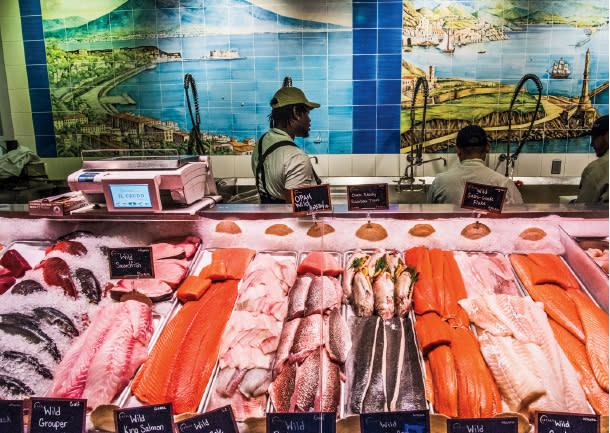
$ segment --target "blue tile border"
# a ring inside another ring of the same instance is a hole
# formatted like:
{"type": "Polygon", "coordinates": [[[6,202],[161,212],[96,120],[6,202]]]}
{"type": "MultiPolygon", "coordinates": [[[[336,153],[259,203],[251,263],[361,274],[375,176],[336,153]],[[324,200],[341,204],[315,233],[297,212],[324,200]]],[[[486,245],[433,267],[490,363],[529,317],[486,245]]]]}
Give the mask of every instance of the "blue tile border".
{"type": "Polygon", "coordinates": [[[56,139],[55,135],[35,135],[36,147],[36,151],[39,157],[46,158],[52,158],[57,157],[56,143],[56,139]]]}
{"type": "Polygon", "coordinates": [[[376,149],[376,139],[377,135],[375,130],[358,130],[354,129],[352,134],[353,136],[352,141],[353,139],[352,150],[353,154],[370,154],[375,153],[376,149]]]}
{"type": "Polygon", "coordinates": [[[41,15],[41,11],[40,0],[19,0],[19,4],[20,12],[21,16],[41,15]]]}

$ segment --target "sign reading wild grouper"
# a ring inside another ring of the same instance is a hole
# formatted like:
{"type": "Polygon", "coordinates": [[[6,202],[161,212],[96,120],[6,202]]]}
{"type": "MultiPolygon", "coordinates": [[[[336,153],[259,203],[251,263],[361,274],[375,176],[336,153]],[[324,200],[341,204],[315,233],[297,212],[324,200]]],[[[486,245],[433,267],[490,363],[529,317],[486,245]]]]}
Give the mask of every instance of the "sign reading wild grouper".
{"type": "Polygon", "coordinates": [[[347,186],[348,208],[350,210],[364,210],[389,209],[388,186],[387,182],[382,184],[349,185],[347,186]]]}
{"type": "Polygon", "coordinates": [[[85,429],[86,400],[82,399],[60,399],[32,398],[32,408],[30,418],[30,433],[83,433],[85,429]]]}
{"type": "Polygon", "coordinates": [[[487,211],[494,213],[501,213],[507,189],[502,187],[467,182],[465,187],[461,205],[462,208],[487,211]]]}
{"type": "Polygon", "coordinates": [[[536,433],[599,433],[599,415],[574,414],[551,412],[536,412],[535,419],[535,429],[536,433]]]}
{"type": "Polygon", "coordinates": [[[118,248],[108,249],[108,256],[110,271],[110,279],[127,278],[154,278],[154,271],[152,251],[152,247],[135,247],[133,248],[118,248]]]}
{"type": "Polygon", "coordinates": [[[2,400],[0,403],[0,433],[23,433],[23,401],[17,400],[2,400]]]}
{"type": "Polygon", "coordinates": [[[125,433],[157,433],[155,432],[169,433],[173,433],[173,410],[171,402],[166,404],[154,405],[115,410],[114,413],[116,432],[125,433]]]}
{"type": "Polygon", "coordinates": [[[329,184],[322,184],[320,185],[296,188],[291,190],[291,195],[293,210],[293,214],[305,214],[315,212],[328,211],[332,211],[329,184]]]}

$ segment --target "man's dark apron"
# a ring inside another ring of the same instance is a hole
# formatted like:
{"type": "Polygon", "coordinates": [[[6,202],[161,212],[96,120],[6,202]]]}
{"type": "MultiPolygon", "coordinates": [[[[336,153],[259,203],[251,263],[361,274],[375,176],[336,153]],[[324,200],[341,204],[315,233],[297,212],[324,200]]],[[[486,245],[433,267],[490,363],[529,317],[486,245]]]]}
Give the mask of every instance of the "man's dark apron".
{"type": "MultiPolygon", "coordinates": [[[[275,143],[271,146],[262,154],[262,144],[266,133],[260,138],[258,145],[258,161],[255,174],[256,178],[256,185],[260,198],[260,202],[263,204],[286,204],[285,200],[274,197],[267,190],[264,166],[264,162],[269,155],[279,148],[286,146],[292,146],[297,147],[294,142],[287,140],[275,143]]],[[[322,183],[312,166],[313,175],[315,180],[318,185],[322,183]]]]}

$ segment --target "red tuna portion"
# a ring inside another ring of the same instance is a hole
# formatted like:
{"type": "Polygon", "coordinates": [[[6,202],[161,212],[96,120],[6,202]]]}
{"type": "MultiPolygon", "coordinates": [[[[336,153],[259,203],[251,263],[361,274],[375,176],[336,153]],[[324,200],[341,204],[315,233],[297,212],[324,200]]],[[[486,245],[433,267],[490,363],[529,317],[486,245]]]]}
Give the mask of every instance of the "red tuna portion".
{"type": "Polygon", "coordinates": [[[19,278],[23,276],[26,271],[32,269],[28,262],[23,257],[17,250],[12,249],[5,252],[4,254],[0,259],[0,265],[1,265],[8,269],[15,278],[19,278]]]}
{"type": "Polygon", "coordinates": [[[11,287],[15,284],[16,280],[12,275],[8,274],[4,275],[0,275],[0,295],[4,293],[11,287]]]}
{"type": "Polygon", "coordinates": [[[71,255],[78,256],[83,256],[87,254],[87,250],[85,246],[81,243],[76,241],[59,241],[45,251],[45,254],[49,254],[52,251],[60,251],[71,255]]]}
{"type": "Polygon", "coordinates": [[[47,284],[61,287],[66,295],[71,296],[76,299],[78,298],[77,290],[71,276],[70,270],[66,262],[60,258],[56,257],[52,257],[43,260],[37,265],[35,269],[42,268],[44,280],[47,284]]]}

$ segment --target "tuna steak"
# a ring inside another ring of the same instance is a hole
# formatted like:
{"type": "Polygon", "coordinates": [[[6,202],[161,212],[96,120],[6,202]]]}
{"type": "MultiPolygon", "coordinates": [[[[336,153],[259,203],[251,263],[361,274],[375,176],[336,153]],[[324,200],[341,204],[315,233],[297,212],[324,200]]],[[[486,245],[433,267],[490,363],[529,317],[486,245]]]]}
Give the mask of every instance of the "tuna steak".
{"type": "Polygon", "coordinates": [[[87,254],[87,250],[85,246],[81,243],[76,241],[68,240],[63,240],[57,242],[46,250],[44,254],[48,254],[53,251],[58,251],[66,253],[71,255],[78,256],[83,256],[87,254]]]}
{"type": "Polygon", "coordinates": [[[62,288],[67,296],[70,296],[76,299],[78,298],[78,294],[70,273],[70,270],[67,264],[63,259],[56,257],[51,257],[46,259],[45,259],[38,264],[35,269],[42,268],[43,272],[43,276],[46,283],[53,286],[58,286],[62,288]]]}
{"type": "Polygon", "coordinates": [[[17,250],[11,249],[4,253],[0,259],[0,265],[8,269],[15,278],[21,278],[27,270],[33,269],[25,259],[17,250]]]}

